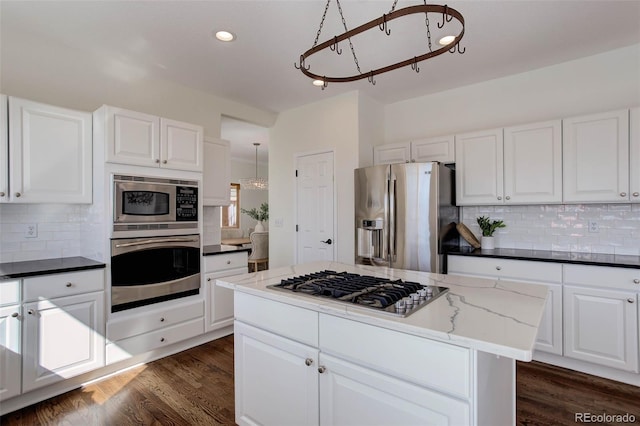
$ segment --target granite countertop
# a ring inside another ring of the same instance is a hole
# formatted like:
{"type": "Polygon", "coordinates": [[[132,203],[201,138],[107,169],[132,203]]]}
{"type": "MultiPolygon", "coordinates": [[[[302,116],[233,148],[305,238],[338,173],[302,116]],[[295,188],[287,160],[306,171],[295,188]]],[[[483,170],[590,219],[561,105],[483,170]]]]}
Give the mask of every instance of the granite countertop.
{"type": "Polygon", "coordinates": [[[351,265],[332,262],[315,262],[217,279],[219,286],[289,304],[422,337],[524,361],[531,361],[537,332],[543,314],[548,286],[423,272],[359,265],[351,265]],[[386,315],[374,310],[307,295],[268,289],[268,285],[280,283],[281,279],[319,271],[324,269],[414,281],[424,284],[448,287],[450,291],[405,318],[386,315]]]}
{"type": "Polygon", "coordinates": [[[33,276],[84,270],[105,268],[105,264],[97,261],[82,257],[69,257],[65,258],[61,258],[14,262],[0,263],[0,280],[23,278],[33,276]]]}
{"type": "Polygon", "coordinates": [[[244,247],[229,245],[224,245],[218,244],[216,245],[206,245],[203,247],[202,254],[204,256],[217,255],[222,254],[226,254],[236,252],[247,252],[251,251],[251,247],[244,247]]]}
{"type": "Polygon", "coordinates": [[[450,251],[448,255],[455,255],[481,257],[510,259],[519,260],[529,260],[549,262],[567,263],[591,265],[615,267],[636,268],[640,269],[640,256],[626,255],[620,255],[593,253],[574,253],[570,252],[518,249],[499,248],[492,250],[486,250],[476,249],[469,247],[462,247],[457,251],[450,251]]]}

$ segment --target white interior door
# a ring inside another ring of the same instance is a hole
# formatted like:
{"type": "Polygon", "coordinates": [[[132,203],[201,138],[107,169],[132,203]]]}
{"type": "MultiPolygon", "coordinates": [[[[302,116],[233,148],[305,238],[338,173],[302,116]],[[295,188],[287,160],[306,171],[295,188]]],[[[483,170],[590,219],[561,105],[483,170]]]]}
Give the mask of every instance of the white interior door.
{"type": "Polygon", "coordinates": [[[296,236],[297,250],[297,263],[302,263],[326,260],[335,260],[335,251],[336,237],[334,233],[334,167],[333,152],[327,152],[318,154],[302,155],[296,158],[297,183],[296,188],[297,212],[296,216],[297,230],[296,236]]]}

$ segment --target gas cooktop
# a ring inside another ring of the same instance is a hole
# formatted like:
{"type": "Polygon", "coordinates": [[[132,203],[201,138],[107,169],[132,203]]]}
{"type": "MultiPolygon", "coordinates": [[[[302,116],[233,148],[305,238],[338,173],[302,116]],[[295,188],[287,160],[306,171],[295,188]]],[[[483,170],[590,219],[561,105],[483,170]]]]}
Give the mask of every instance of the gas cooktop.
{"type": "Polygon", "coordinates": [[[353,273],[326,270],[281,280],[282,283],[266,286],[275,290],[288,291],[310,296],[324,298],[377,310],[377,311],[401,317],[405,317],[426,305],[448,291],[448,288],[444,287],[425,285],[419,283],[357,274],[353,273]]]}

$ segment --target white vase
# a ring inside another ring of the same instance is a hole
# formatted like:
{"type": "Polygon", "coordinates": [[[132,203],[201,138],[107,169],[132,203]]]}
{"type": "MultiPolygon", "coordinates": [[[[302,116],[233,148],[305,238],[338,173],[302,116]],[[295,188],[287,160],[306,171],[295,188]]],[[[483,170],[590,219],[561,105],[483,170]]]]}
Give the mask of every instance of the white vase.
{"type": "Polygon", "coordinates": [[[485,236],[481,236],[481,249],[484,250],[491,250],[495,249],[495,237],[491,236],[489,237],[485,236]]]}
{"type": "Polygon", "coordinates": [[[262,222],[263,221],[258,221],[255,227],[255,232],[264,232],[264,226],[262,222]]]}

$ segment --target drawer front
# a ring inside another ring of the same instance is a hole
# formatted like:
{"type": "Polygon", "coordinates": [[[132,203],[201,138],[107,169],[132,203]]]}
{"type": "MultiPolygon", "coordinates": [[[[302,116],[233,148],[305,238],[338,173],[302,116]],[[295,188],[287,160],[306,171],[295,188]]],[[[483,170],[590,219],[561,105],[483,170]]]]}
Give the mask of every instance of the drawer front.
{"type": "Polygon", "coordinates": [[[20,283],[19,279],[14,281],[0,281],[0,306],[20,303],[20,283]]]}
{"type": "Polygon", "coordinates": [[[437,389],[458,397],[469,398],[471,394],[471,355],[469,349],[460,347],[390,330],[320,313],[320,350],[327,353],[419,385],[437,389]]]}
{"type": "Polygon", "coordinates": [[[248,256],[247,252],[234,253],[205,256],[205,272],[214,272],[227,269],[231,269],[241,267],[247,267],[248,260],[248,256]]]}
{"type": "Polygon", "coordinates": [[[600,287],[611,288],[634,291],[640,291],[640,269],[621,268],[586,265],[574,265],[570,264],[564,266],[564,283],[569,284],[590,285],[600,287]]]}
{"type": "Polygon", "coordinates": [[[204,320],[201,318],[188,321],[183,323],[133,337],[107,344],[106,349],[106,362],[109,364],[149,351],[200,335],[204,332],[204,320]]]}
{"type": "Polygon", "coordinates": [[[235,291],[234,296],[234,305],[235,319],[262,329],[314,347],[318,347],[318,313],[310,310],[235,291]]]}
{"type": "Polygon", "coordinates": [[[449,255],[448,264],[449,273],[456,273],[501,278],[503,279],[558,283],[562,283],[562,264],[558,263],[516,260],[496,258],[482,258],[462,256],[453,256],[449,255]]]}
{"type": "Polygon", "coordinates": [[[135,314],[117,318],[109,321],[107,325],[107,339],[112,342],[160,329],[189,320],[203,318],[204,314],[204,302],[200,300],[177,304],[171,306],[147,310],[135,314]]]}
{"type": "Polygon", "coordinates": [[[23,283],[24,289],[24,301],[30,301],[46,299],[104,290],[104,269],[92,270],[64,273],[39,276],[24,279],[23,283]]]}

